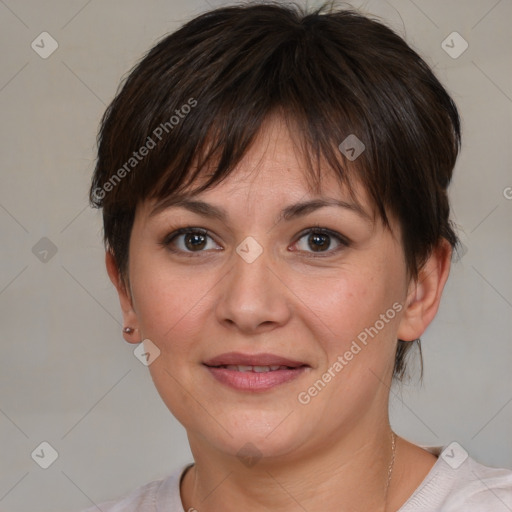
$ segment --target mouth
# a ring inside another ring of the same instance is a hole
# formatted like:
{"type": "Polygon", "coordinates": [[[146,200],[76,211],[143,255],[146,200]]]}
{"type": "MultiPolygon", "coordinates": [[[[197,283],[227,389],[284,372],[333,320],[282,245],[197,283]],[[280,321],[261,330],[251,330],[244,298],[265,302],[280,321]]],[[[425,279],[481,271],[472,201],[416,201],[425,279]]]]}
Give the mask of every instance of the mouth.
{"type": "Polygon", "coordinates": [[[304,362],[296,361],[272,354],[259,354],[251,355],[232,352],[220,355],[203,363],[213,377],[221,383],[239,391],[265,391],[294,380],[304,373],[310,366],[304,362]]]}

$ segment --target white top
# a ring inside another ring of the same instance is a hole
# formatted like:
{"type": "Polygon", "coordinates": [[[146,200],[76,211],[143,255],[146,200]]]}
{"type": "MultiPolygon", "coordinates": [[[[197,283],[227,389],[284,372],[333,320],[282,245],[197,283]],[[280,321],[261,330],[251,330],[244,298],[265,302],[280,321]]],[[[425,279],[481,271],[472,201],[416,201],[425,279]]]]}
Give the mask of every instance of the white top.
{"type": "MultiPolygon", "coordinates": [[[[423,481],[407,501],[397,512],[512,512],[512,470],[492,468],[480,464],[473,460],[458,443],[454,442],[446,447],[423,447],[439,458],[423,481]]],[[[193,464],[188,464],[181,467],[167,478],[149,483],[137,489],[125,498],[101,503],[82,512],[97,512],[98,508],[104,512],[185,512],[180,497],[180,480],[185,470],[193,464]]]]}

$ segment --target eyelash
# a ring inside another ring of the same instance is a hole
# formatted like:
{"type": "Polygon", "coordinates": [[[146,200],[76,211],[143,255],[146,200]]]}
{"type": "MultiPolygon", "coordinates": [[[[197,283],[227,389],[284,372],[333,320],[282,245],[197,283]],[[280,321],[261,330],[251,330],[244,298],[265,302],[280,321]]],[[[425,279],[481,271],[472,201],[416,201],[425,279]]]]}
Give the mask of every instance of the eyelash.
{"type": "MultiPolygon", "coordinates": [[[[309,256],[305,257],[320,258],[332,255],[349,246],[351,242],[340,234],[325,228],[316,225],[303,231],[299,234],[294,244],[306,236],[312,234],[317,234],[326,235],[337,240],[339,242],[339,246],[333,250],[321,251],[317,253],[297,250],[299,252],[303,252],[309,256]]],[[[172,252],[182,254],[186,257],[197,257],[205,250],[197,251],[185,251],[173,248],[172,245],[175,239],[184,234],[198,234],[210,238],[214,240],[210,232],[206,229],[189,226],[187,227],[179,228],[166,236],[160,244],[172,252]]]]}

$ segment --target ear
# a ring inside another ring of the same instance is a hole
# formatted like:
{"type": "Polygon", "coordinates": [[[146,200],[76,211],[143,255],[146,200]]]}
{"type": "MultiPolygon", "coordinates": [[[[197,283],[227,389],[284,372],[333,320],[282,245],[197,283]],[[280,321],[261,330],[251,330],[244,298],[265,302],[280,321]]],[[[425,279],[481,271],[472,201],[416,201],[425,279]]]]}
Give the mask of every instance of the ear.
{"type": "Polygon", "coordinates": [[[105,260],[107,272],[118,293],[121,307],[123,315],[124,325],[134,329],[133,333],[127,333],[123,331],[124,340],[130,343],[139,343],[137,316],[133,308],[131,295],[124,282],[121,277],[114,255],[110,251],[106,250],[105,260]]]}
{"type": "Polygon", "coordinates": [[[399,340],[414,341],[422,335],[437,313],[443,290],[449,274],[452,249],[448,241],[443,238],[420,271],[417,280],[411,281],[405,306],[405,310],[400,323],[397,336],[399,340]]]}

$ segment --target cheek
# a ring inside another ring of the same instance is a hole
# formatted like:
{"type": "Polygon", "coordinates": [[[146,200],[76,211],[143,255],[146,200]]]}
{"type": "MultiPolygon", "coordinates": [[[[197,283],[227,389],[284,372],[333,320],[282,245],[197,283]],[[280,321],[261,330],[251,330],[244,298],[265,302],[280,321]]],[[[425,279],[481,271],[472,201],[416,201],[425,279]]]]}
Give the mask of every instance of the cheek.
{"type": "Polygon", "coordinates": [[[399,289],[396,285],[398,279],[384,278],[372,269],[368,272],[353,272],[347,271],[322,282],[317,282],[306,291],[306,285],[304,285],[306,301],[329,328],[330,334],[339,340],[347,341],[377,322],[382,314],[386,315],[387,311],[391,309],[390,313],[386,318],[386,325],[395,325],[396,312],[392,307],[394,302],[401,300],[399,289]],[[318,284],[322,285],[319,291],[318,284]]]}
{"type": "Polygon", "coordinates": [[[310,295],[321,306],[318,311],[324,325],[330,328],[320,330],[328,333],[325,337],[315,336],[315,343],[321,344],[325,357],[315,376],[308,384],[310,388],[300,390],[311,397],[311,416],[323,417],[325,422],[334,425],[341,421],[350,421],[351,417],[359,417],[376,396],[385,396],[388,388],[383,383],[387,382],[394,364],[396,336],[402,304],[397,280],[377,278],[377,274],[367,275],[351,273],[338,277],[336,284],[331,286],[322,294],[310,295]],[[319,380],[326,383],[325,387],[319,380]]]}
{"type": "Polygon", "coordinates": [[[192,271],[187,267],[180,268],[176,265],[172,267],[163,256],[153,257],[149,256],[140,258],[134,261],[131,280],[134,306],[142,335],[152,340],[160,349],[164,353],[177,353],[186,351],[202,329],[202,316],[216,283],[215,273],[197,268],[192,271]]]}
{"type": "Polygon", "coordinates": [[[199,418],[207,424],[209,420],[204,415],[204,411],[193,396],[201,396],[195,392],[191,394],[193,378],[197,369],[195,365],[199,357],[199,350],[205,338],[204,317],[205,306],[214,283],[211,274],[190,271],[185,274],[175,266],[171,273],[170,266],[151,257],[134,262],[133,268],[132,289],[139,328],[143,337],[151,340],[160,349],[160,354],[148,368],[158,393],[173,415],[185,424],[190,425],[193,418],[199,418]]]}
{"type": "MultiPolygon", "coordinates": [[[[396,338],[403,298],[403,281],[399,266],[394,267],[388,264],[384,270],[375,262],[366,266],[364,271],[346,268],[344,272],[331,280],[331,284],[324,283],[324,292],[311,295],[320,306],[318,310],[324,324],[329,327],[328,336],[317,340],[322,341],[325,357],[320,372],[330,372],[331,376],[324,374],[326,379],[330,380],[329,389],[324,395],[325,403],[336,404],[358,408],[366,398],[370,400],[392,369],[394,362],[396,338]]],[[[338,414],[337,408],[333,407],[332,412],[338,414]]]]}

